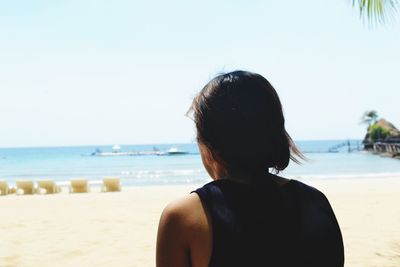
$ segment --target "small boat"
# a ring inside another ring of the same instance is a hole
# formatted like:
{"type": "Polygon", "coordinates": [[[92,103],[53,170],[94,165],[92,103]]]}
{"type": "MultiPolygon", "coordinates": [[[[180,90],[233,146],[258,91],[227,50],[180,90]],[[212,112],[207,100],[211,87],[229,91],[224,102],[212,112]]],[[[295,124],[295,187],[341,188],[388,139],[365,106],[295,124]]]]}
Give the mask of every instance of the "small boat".
{"type": "Polygon", "coordinates": [[[171,147],[167,152],[168,155],[181,155],[188,154],[188,152],[180,150],[179,148],[175,147],[171,147]]]}
{"type": "Polygon", "coordinates": [[[116,153],[120,153],[121,149],[122,148],[118,145],[114,145],[112,148],[112,152],[116,153]]]}

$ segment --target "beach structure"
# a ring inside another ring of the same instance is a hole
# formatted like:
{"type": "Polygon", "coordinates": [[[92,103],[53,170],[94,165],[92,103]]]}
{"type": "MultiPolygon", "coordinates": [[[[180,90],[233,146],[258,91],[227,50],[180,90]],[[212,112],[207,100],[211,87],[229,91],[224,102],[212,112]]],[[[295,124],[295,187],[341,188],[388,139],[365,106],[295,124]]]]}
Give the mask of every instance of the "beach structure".
{"type": "Polygon", "coordinates": [[[152,150],[138,151],[123,151],[121,150],[121,146],[117,145],[114,145],[111,152],[104,152],[100,149],[98,148],[93,152],[89,155],[94,156],[169,156],[180,155],[191,154],[187,151],[182,150],[177,147],[172,147],[168,150],[164,151],[160,151],[159,149],[155,147],[154,146],[152,150]]]}
{"type": "Polygon", "coordinates": [[[35,193],[35,190],[33,181],[17,181],[16,184],[16,191],[17,195],[31,195],[35,193]]]}
{"type": "Polygon", "coordinates": [[[0,181],[0,195],[6,195],[10,193],[10,189],[8,183],[5,181],[0,181]]]}
{"type": "Polygon", "coordinates": [[[121,191],[121,187],[120,178],[114,177],[116,178],[112,177],[114,178],[103,178],[102,192],[117,192],[121,191]]]}
{"type": "Polygon", "coordinates": [[[376,142],[371,144],[372,148],[366,149],[367,150],[371,151],[376,154],[380,154],[398,158],[400,157],[400,140],[396,140],[395,142],[376,142]]]}
{"type": "Polygon", "coordinates": [[[367,133],[363,141],[364,150],[377,154],[396,158],[400,158],[400,130],[396,128],[393,124],[388,121],[384,119],[380,119],[373,124],[371,124],[367,129],[367,133]]]}
{"type": "Polygon", "coordinates": [[[57,186],[55,182],[51,180],[40,180],[42,181],[38,181],[38,188],[37,192],[40,194],[53,194],[61,192],[61,188],[58,186],[57,186]]]}
{"type": "Polygon", "coordinates": [[[89,190],[88,184],[88,180],[86,179],[72,179],[74,180],[70,180],[70,184],[69,191],[71,193],[87,193],[89,190]]]}

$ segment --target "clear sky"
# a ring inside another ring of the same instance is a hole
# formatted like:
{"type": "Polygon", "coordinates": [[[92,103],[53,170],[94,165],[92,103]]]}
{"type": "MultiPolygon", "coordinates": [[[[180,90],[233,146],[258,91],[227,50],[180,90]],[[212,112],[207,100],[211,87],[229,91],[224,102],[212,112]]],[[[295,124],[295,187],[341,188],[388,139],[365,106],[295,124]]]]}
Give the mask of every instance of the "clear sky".
{"type": "Polygon", "coordinates": [[[86,1],[78,0],[62,1],[0,1],[0,147],[114,144],[132,144],[190,142],[194,140],[193,123],[185,115],[193,97],[211,77],[219,73],[239,69],[254,71],[264,75],[277,89],[284,107],[288,131],[295,140],[362,138],[366,127],[357,124],[364,110],[373,109],[400,128],[400,25],[399,20],[373,30],[362,23],[348,0],[272,1],[246,1],[242,0],[200,1],[86,1]]]}

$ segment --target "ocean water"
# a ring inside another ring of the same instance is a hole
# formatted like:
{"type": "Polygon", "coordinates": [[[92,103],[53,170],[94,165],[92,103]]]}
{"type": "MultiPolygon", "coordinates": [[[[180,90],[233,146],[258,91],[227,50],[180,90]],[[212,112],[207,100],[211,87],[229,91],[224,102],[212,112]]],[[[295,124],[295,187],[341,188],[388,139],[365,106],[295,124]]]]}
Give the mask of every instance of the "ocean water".
{"type": "MultiPolygon", "coordinates": [[[[196,143],[188,144],[134,145],[120,145],[123,152],[134,151],[150,151],[155,147],[161,151],[166,151],[172,147],[177,147],[181,150],[189,152],[190,154],[170,156],[144,155],[140,156],[90,156],[96,149],[100,149],[104,152],[111,152],[112,145],[104,146],[62,147],[40,148],[6,148],[0,149],[0,180],[6,180],[12,185],[17,180],[31,180],[52,179],[61,183],[74,178],[85,178],[96,181],[104,177],[116,176],[121,178],[122,186],[164,185],[181,184],[200,184],[211,181],[202,164],[196,143]]],[[[357,179],[380,178],[396,175],[400,177],[400,160],[374,155],[359,151],[348,152],[348,147],[343,145],[347,140],[340,140],[328,141],[308,141],[296,142],[307,158],[300,166],[292,162],[286,170],[281,173],[282,176],[301,180],[314,179],[357,179]],[[334,153],[328,153],[329,149],[336,148],[334,153]]],[[[351,147],[355,148],[360,145],[360,140],[351,140],[351,147]]]]}

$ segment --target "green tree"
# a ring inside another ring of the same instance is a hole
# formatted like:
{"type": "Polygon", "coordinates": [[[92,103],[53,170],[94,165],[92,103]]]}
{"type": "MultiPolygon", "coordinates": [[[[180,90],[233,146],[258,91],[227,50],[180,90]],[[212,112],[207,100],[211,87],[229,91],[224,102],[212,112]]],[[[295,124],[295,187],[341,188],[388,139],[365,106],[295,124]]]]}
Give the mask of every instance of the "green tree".
{"type": "Polygon", "coordinates": [[[374,110],[367,110],[369,111],[365,111],[361,118],[361,119],[360,123],[368,125],[368,128],[370,128],[371,124],[375,123],[377,121],[378,115],[376,111],[374,110]]]}
{"type": "Polygon", "coordinates": [[[373,140],[375,142],[379,140],[384,139],[390,136],[390,130],[386,129],[379,125],[375,124],[369,127],[369,135],[372,141],[373,140]]]}
{"type": "Polygon", "coordinates": [[[368,20],[368,22],[372,24],[377,22],[378,23],[384,23],[393,13],[393,12],[397,10],[400,0],[352,0],[353,7],[357,8],[359,11],[360,17],[368,20]]]}

